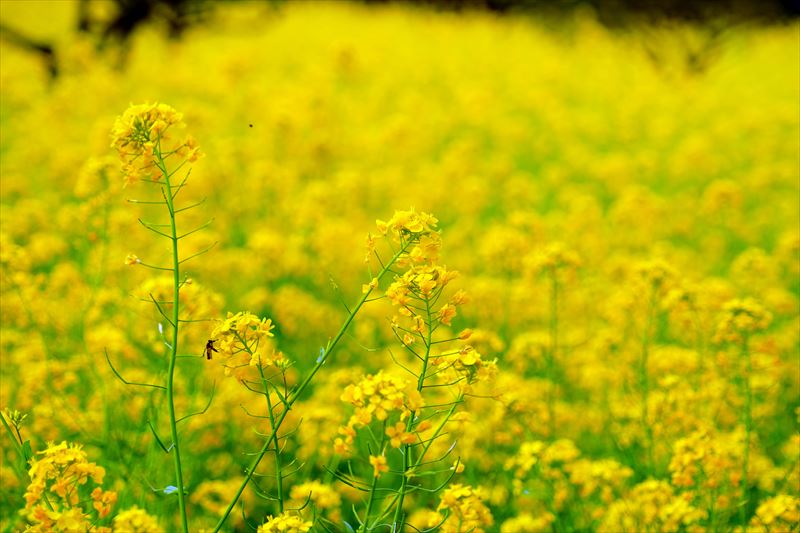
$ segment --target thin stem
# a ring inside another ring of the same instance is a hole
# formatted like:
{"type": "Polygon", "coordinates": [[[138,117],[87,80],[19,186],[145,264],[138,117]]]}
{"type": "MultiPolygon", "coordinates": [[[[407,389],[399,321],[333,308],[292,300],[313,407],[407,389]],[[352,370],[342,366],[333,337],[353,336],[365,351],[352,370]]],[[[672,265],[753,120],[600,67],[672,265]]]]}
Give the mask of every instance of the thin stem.
{"type": "MultiPolygon", "coordinates": [[[[393,532],[402,531],[402,527],[404,519],[402,512],[408,479],[406,474],[409,470],[410,466],[410,462],[411,448],[410,444],[405,444],[403,454],[403,469],[400,488],[398,494],[392,529],[393,532]]],[[[432,317],[430,301],[425,299],[427,319],[427,338],[423,339],[426,348],[422,363],[422,369],[418,377],[417,390],[420,394],[423,389],[432,345],[432,326],[431,328],[432,317]]],[[[411,431],[414,421],[413,413],[408,419],[406,427],[407,432],[411,431]]],[[[426,448],[418,458],[418,463],[423,459],[426,448]]]]}
{"type": "Polygon", "coordinates": [[[550,382],[547,399],[549,436],[554,439],[556,426],[555,411],[556,385],[556,378],[555,374],[558,345],[558,282],[556,276],[556,271],[551,271],[550,324],[549,323],[550,336],[550,347],[547,365],[548,378],[550,382]]]}
{"type": "Polygon", "coordinates": [[[643,335],[639,370],[641,390],[641,423],[645,438],[644,444],[648,469],[651,473],[655,467],[654,461],[653,440],[652,428],[649,423],[649,411],[648,407],[649,399],[649,386],[648,363],[649,358],[651,329],[653,324],[655,311],[655,294],[651,294],[650,300],[647,312],[647,318],[643,335]]]}
{"type": "MultiPolygon", "coordinates": [[[[365,512],[363,523],[359,530],[365,532],[369,531],[368,522],[374,504],[376,491],[378,483],[379,477],[378,475],[374,475],[365,512]]],[[[386,432],[385,430],[386,426],[386,422],[384,419],[381,441],[378,448],[378,453],[383,453],[383,447],[385,442],[386,432]]]]}
{"type": "Polygon", "coordinates": [[[739,506],[740,510],[740,516],[743,528],[746,524],[747,512],[747,508],[749,504],[749,491],[748,474],[749,466],[750,444],[752,428],[752,393],[750,379],[752,368],[748,344],[748,337],[745,335],[742,341],[741,355],[745,363],[745,372],[742,380],[742,384],[745,402],[743,415],[744,419],[745,432],[741,478],[741,488],[742,500],[739,506]]]}
{"type": "MultiPolygon", "coordinates": [[[[423,465],[423,460],[427,452],[432,445],[439,437],[444,427],[450,419],[459,404],[463,402],[464,397],[462,393],[455,401],[448,404],[450,407],[444,417],[436,428],[432,437],[424,442],[417,443],[412,446],[422,445],[423,449],[414,463],[407,468],[406,472],[413,470],[423,465]]],[[[396,533],[400,532],[404,521],[404,517],[398,516],[396,504],[400,498],[400,491],[395,491],[394,495],[390,501],[384,507],[385,510],[379,515],[379,519],[388,516],[393,508],[395,509],[395,518],[389,533],[396,533]],[[403,520],[403,523],[398,523],[398,520],[403,520]]],[[[421,487],[412,485],[410,490],[405,493],[409,493],[421,487]]],[[[442,458],[432,461],[437,462],[442,458]]],[[[444,411],[437,411],[438,414],[444,411]]],[[[402,508],[402,503],[398,508],[402,508]]],[[[332,469],[328,471],[332,473],[332,469]]]]}
{"type": "MultiPolygon", "coordinates": [[[[7,421],[6,421],[4,413],[0,413],[0,420],[14,443],[16,449],[25,466],[29,465],[29,460],[25,454],[25,445],[18,428],[15,424],[13,432],[7,421]]],[[[42,495],[44,502],[50,511],[55,511],[45,491],[42,495]]],[[[21,480],[24,480],[24,476],[20,472],[21,480]]]]}
{"type": "Polygon", "coordinates": [[[181,460],[174,397],[174,378],[178,348],[179,318],[179,294],[181,285],[180,278],[180,265],[178,245],[178,237],[170,176],[160,152],[160,141],[156,154],[158,166],[165,178],[166,192],[165,197],[170,219],[170,238],[172,245],[173,272],[172,331],[172,342],[170,348],[167,389],[168,404],[175,474],[177,479],[177,491],[182,528],[185,533],[189,531],[181,460]]]}
{"type": "MultiPolygon", "coordinates": [[[[13,430],[7,422],[5,418],[5,413],[0,413],[0,420],[5,428],[14,444],[18,454],[22,460],[25,466],[27,466],[28,462],[23,449],[23,441],[17,427],[15,425],[13,430]]],[[[26,477],[25,472],[21,471],[16,463],[14,464],[21,481],[26,481],[26,477]]]]}
{"type": "Polygon", "coordinates": [[[278,429],[275,424],[275,418],[271,401],[268,383],[264,375],[260,360],[259,362],[259,371],[264,389],[264,395],[266,399],[271,430],[272,432],[272,441],[274,445],[274,449],[277,489],[277,496],[279,508],[279,513],[283,513],[284,508],[283,487],[282,482],[283,478],[280,445],[279,447],[278,429]]]}
{"type": "MultiPolygon", "coordinates": [[[[277,418],[271,435],[256,455],[246,472],[245,478],[213,530],[216,533],[221,529],[253,475],[270,445],[270,441],[276,434],[294,404],[306,389],[313,378],[326,362],[348,329],[354,318],[369,297],[373,289],[369,288],[363,295],[351,311],[335,337],[329,342],[324,354],[318,361],[306,377],[290,396],[284,402],[286,407],[277,418]]],[[[380,282],[389,269],[406,250],[412,242],[407,242],[395,253],[389,262],[380,272],[377,277],[380,282]]]]}

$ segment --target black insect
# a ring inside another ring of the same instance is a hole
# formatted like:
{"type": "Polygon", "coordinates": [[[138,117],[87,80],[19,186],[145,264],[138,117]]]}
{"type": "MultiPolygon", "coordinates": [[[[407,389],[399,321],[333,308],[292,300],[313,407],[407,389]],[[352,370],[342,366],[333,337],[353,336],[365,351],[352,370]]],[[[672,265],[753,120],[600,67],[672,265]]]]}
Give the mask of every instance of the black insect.
{"type": "Polygon", "coordinates": [[[249,125],[250,128],[253,128],[253,124],[251,122],[249,125]]]}
{"type": "Polygon", "coordinates": [[[208,360],[212,360],[212,352],[218,352],[218,351],[214,346],[214,345],[215,340],[211,339],[207,341],[205,348],[205,354],[208,360]]]}

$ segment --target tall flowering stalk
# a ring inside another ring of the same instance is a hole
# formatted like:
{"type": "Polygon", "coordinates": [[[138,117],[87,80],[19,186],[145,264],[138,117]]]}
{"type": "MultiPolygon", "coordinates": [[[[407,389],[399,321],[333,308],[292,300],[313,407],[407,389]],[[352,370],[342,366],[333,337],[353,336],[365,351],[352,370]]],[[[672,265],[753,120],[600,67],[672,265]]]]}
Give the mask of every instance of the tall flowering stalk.
{"type": "MultiPolygon", "coordinates": [[[[213,331],[211,340],[226,360],[244,352],[250,360],[249,365],[258,368],[259,378],[266,401],[270,428],[263,445],[245,471],[245,477],[217,523],[213,531],[220,531],[266,454],[272,450],[275,461],[277,488],[278,493],[276,498],[281,516],[291,516],[283,513],[286,497],[282,485],[282,463],[279,432],[286,417],[294,405],[302,396],[316,375],[331,358],[356,316],[365,304],[375,299],[373,293],[387,274],[392,273],[396,265],[406,263],[427,247],[435,235],[431,225],[423,222],[423,215],[415,215],[397,230],[397,246],[387,260],[380,260],[380,268],[368,284],[363,285],[362,296],[351,308],[346,318],[338,331],[321,350],[315,364],[298,386],[291,390],[280,391],[271,378],[263,374],[263,367],[272,366],[285,369],[287,362],[276,352],[261,349],[258,343],[253,344],[241,335],[241,321],[235,318],[241,314],[231,316],[213,331]],[[272,392],[276,395],[277,401],[270,400],[272,392]]],[[[369,238],[370,253],[374,252],[374,239],[369,238]]],[[[241,365],[226,365],[232,373],[241,365]]],[[[376,469],[381,467],[380,459],[375,457],[376,469]]]]}
{"type": "Polygon", "coordinates": [[[635,268],[636,280],[638,284],[639,296],[644,299],[643,304],[644,318],[641,333],[641,348],[638,366],[639,387],[641,396],[640,415],[640,422],[644,437],[644,451],[647,468],[651,473],[656,470],[653,429],[650,419],[650,399],[651,385],[649,373],[649,359],[652,345],[655,335],[655,327],[659,310],[664,299],[676,282],[677,275],[670,265],[659,259],[640,262],[635,268]]]}
{"type": "Polygon", "coordinates": [[[267,418],[269,425],[271,450],[274,455],[278,509],[281,514],[284,510],[283,464],[275,409],[281,401],[289,396],[285,379],[276,380],[277,375],[282,376],[291,363],[284,354],[276,349],[272,340],[274,326],[271,319],[258,317],[250,313],[229,313],[227,318],[213,330],[207,349],[218,353],[226,375],[235,377],[247,388],[265,397],[267,418]],[[265,370],[278,370],[276,375],[266,376],[265,370]],[[280,382],[283,387],[276,386],[276,381],[280,382]]]}
{"type": "Polygon", "coordinates": [[[753,398],[751,384],[752,365],[750,354],[749,339],[752,334],[767,329],[772,319],[772,315],[759,303],[751,298],[731,300],[724,305],[722,314],[718,323],[715,338],[717,342],[723,343],[727,342],[739,346],[742,369],[740,381],[740,390],[744,403],[742,414],[742,421],[745,433],[742,454],[741,477],[740,483],[741,489],[741,501],[739,505],[741,524],[746,525],[747,514],[749,503],[749,484],[748,475],[753,421],[752,420],[752,408],[753,398]]]}
{"type": "MultiPolygon", "coordinates": [[[[472,334],[471,329],[455,334],[448,332],[459,306],[467,302],[466,292],[458,290],[445,300],[445,290],[458,273],[439,264],[440,236],[434,229],[437,221],[429,215],[412,211],[398,211],[388,222],[378,221],[378,231],[391,242],[402,245],[411,236],[419,235],[418,241],[397,264],[406,271],[395,273],[395,279],[385,291],[385,296],[398,311],[391,321],[394,334],[407,354],[407,362],[393,356],[398,367],[410,375],[410,379],[381,371],[347,387],[340,398],[354,407],[353,415],[339,431],[342,436],[335,441],[334,448],[338,454],[349,456],[355,451],[357,442],[366,443],[372,475],[366,480],[340,472],[334,474],[343,482],[367,494],[363,516],[356,516],[360,531],[372,531],[391,518],[391,531],[402,531],[405,522],[404,501],[409,494],[422,490],[436,492],[444,488],[456,472],[463,468],[459,458],[453,467],[436,471],[420,472],[424,467],[440,463],[450,454],[453,446],[438,458],[428,459],[430,449],[444,434],[444,428],[469,392],[472,384],[493,374],[495,367],[494,361],[484,361],[479,353],[466,342],[472,334]],[[414,478],[450,471],[445,481],[436,488],[425,487],[414,478]],[[393,474],[394,481],[387,486],[380,480],[385,473],[393,474]]],[[[374,281],[366,290],[378,284],[374,281]]]]}
{"type": "Polygon", "coordinates": [[[168,224],[157,224],[139,220],[144,227],[170,242],[172,261],[172,266],[158,266],[145,263],[135,255],[129,255],[126,263],[133,265],[139,264],[160,271],[170,272],[172,276],[172,301],[165,302],[152,298],[154,304],[171,329],[170,341],[164,340],[169,350],[167,380],[166,386],[148,385],[166,391],[172,444],[167,450],[173,457],[181,524],[184,532],[188,532],[188,523],[180,446],[174,398],[175,394],[174,385],[181,318],[180,311],[180,291],[184,283],[181,279],[181,266],[188,258],[181,259],[179,251],[179,241],[208,224],[179,235],[176,217],[178,213],[191,209],[192,205],[181,208],[176,208],[176,198],[186,184],[188,177],[188,171],[179,182],[177,175],[187,163],[196,161],[199,155],[196,143],[191,137],[175,138],[172,134],[174,130],[182,125],[182,115],[166,104],[132,105],[115,123],[112,134],[112,147],[117,150],[122,160],[126,186],[139,182],[144,182],[154,186],[159,190],[160,199],[149,201],[132,200],[131,202],[165,206],[168,217],[168,224]],[[171,305],[171,315],[164,309],[165,305],[171,305]]]}
{"type": "Polygon", "coordinates": [[[550,300],[548,329],[549,335],[549,346],[546,352],[546,371],[549,384],[547,395],[548,425],[548,433],[551,439],[555,439],[555,434],[557,425],[555,405],[557,396],[557,386],[559,379],[559,309],[562,287],[573,279],[581,262],[577,253],[559,242],[554,242],[531,256],[530,261],[530,266],[534,273],[542,273],[547,278],[549,285],[549,302],[550,300]]]}

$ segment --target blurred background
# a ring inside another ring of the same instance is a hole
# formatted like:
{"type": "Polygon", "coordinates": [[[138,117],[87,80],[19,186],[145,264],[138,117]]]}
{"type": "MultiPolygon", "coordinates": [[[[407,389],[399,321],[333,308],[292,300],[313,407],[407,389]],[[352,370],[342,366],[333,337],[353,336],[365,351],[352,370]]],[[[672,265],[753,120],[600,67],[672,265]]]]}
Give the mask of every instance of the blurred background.
{"type": "MultiPolygon", "coordinates": [[[[452,321],[452,330],[475,329],[471,342],[487,360],[498,359],[496,400],[470,398],[457,428],[458,452],[468,466],[457,482],[483,487],[484,500],[504,532],[618,530],[629,509],[648,508],[654,486],[671,509],[693,508],[682,518],[710,530],[731,530],[755,518],[757,508],[790,500],[799,507],[800,305],[800,28],[796,1],[588,1],[294,2],[142,0],[0,1],[0,378],[0,405],[28,414],[23,432],[37,452],[50,440],[82,443],[119,495],[118,510],[137,505],[174,527],[174,499],[151,488],[169,486],[169,457],[156,447],[148,423],[166,435],[163,398],[119,383],[103,353],[132,381],[163,382],[166,352],[149,294],[166,291],[172,280],[124,261],[130,253],[150,264],[168,264],[171,249],[139,225],[137,217],[163,222],[163,212],[125,201],[157,193],[143,183],[124,187],[118,158],[109,146],[112,124],[132,103],[163,102],[179,111],[205,156],[193,165],[184,201],[207,201],[181,217],[181,229],[215,221],[181,243],[186,257],[217,243],[211,252],[186,263],[185,311],[195,322],[182,329],[179,410],[200,412],[215,391],[209,410],[183,425],[193,530],[210,526],[240,481],[244,454],[260,447],[253,414],[264,402],[202,356],[212,325],[229,311],[248,311],[274,319],[277,346],[293,361],[289,384],[309,369],[371,276],[364,267],[365,237],[399,208],[431,212],[441,221],[444,264],[462,274],[452,285],[472,298],[452,321]],[[745,297],[759,301],[774,319],[751,338],[753,371],[744,370],[737,347],[713,341],[726,302],[745,297]],[[744,518],[738,512],[743,380],[748,372],[753,384],[752,498],[744,518]],[[566,445],[571,461],[553,465],[553,478],[524,477],[506,465],[527,461],[522,442],[566,445]],[[565,249],[578,258],[555,299],[550,281],[537,269],[549,252],[565,249]],[[673,464],[712,474],[718,493],[694,489],[673,464]],[[642,364],[643,340],[649,332],[652,356],[642,364]],[[700,440],[708,453],[689,454],[700,440]]],[[[296,427],[285,452],[304,466],[286,485],[329,481],[330,443],[350,414],[340,392],[364,374],[391,368],[400,349],[389,325],[394,308],[380,300],[367,306],[288,424],[296,427]]],[[[11,440],[3,437],[0,502],[3,528],[22,530],[26,476],[13,471],[11,440]]],[[[235,527],[276,512],[272,502],[249,495],[235,527]]],[[[328,484],[343,500],[324,512],[350,520],[359,495],[328,484]]],[[[413,512],[435,511],[439,495],[418,495],[413,512]]],[[[678,530],[650,522],[638,530],[678,530]]]]}
{"type": "MultiPolygon", "coordinates": [[[[741,24],[782,24],[800,16],[800,0],[711,0],[702,2],[688,0],[363,0],[366,5],[409,5],[434,11],[466,12],[465,11],[487,11],[498,15],[510,15],[537,18],[551,25],[564,24],[564,20],[574,16],[576,12],[590,12],[602,25],[620,30],[643,26],[664,26],[687,22],[704,28],[708,35],[706,41],[695,48],[687,51],[687,61],[691,68],[702,68],[705,56],[711,53],[726,32],[741,24]]],[[[71,0],[58,3],[71,5],[70,25],[74,32],[90,35],[100,48],[113,42],[124,47],[137,28],[152,22],[161,25],[166,35],[177,40],[190,26],[202,24],[225,6],[214,0],[71,0]]],[[[0,34],[8,42],[41,56],[51,77],[59,73],[57,44],[43,33],[42,24],[30,27],[15,17],[15,9],[22,5],[11,6],[12,2],[3,2],[4,14],[0,14],[0,34]]],[[[232,0],[224,4],[241,3],[264,4],[278,10],[293,2],[291,0],[232,0]]],[[[47,0],[22,0],[13,4],[26,4],[32,8],[48,5],[47,0]]]]}

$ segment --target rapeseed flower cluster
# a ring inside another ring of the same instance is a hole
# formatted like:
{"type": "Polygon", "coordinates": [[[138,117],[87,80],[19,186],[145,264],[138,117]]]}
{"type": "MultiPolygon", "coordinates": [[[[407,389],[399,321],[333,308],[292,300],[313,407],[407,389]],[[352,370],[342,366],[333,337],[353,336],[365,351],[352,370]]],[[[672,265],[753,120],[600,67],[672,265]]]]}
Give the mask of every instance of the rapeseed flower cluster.
{"type": "Polygon", "coordinates": [[[614,503],[610,506],[597,531],[611,532],[626,531],[655,530],[672,533],[683,530],[690,531],[702,531],[699,521],[707,517],[707,511],[693,508],[685,499],[675,495],[673,488],[666,482],[654,480],[648,480],[636,485],[625,498],[614,503]]]}
{"type": "Polygon", "coordinates": [[[144,510],[134,506],[131,508],[120,512],[114,517],[113,526],[113,531],[124,531],[132,533],[159,533],[164,530],[155,517],[150,515],[144,510]]]}
{"type": "Polygon", "coordinates": [[[132,105],[116,120],[112,132],[112,147],[117,150],[123,163],[123,172],[126,186],[142,179],[159,180],[161,172],[157,167],[164,162],[156,159],[156,153],[162,153],[165,158],[175,154],[189,162],[196,161],[200,153],[195,140],[191,137],[179,140],[174,138],[171,131],[182,126],[182,115],[166,104],[150,104],[132,105]]]}
{"type": "Polygon", "coordinates": [[[251,367],[259,368],[276,367],[281,368],[287,365],[288,361],[282,352],[278,351],[271,340],[274,336],[273,332],[274,326],[271,319],[258,317],[250,313],[239,312],[234,314],[229,312],[226,319],[215,327],[207,344],[206,353],[207,358],[212,359],[216,356],[223,366],[225,375],[235,377],[242,382],[250,372],[251,367]]]}
{"type": "Polygon", "coordinates": [[[459,533],[463,531],[474,531],[478,533],[485,533],[488,527],[493,525],[494,521],[490,511],[483,502],[482,491],[473,487],[460,484],[455,484],[443,491],[437,511],[442,518],[437,521],[433,519],[428,527],[438,526],[442,532],[459,533]]]}
{"type": "Polygon", "coordinates": [[[268,516],[265,522],[256,529],[257,533],[304,533],[309,531],[312,525],[312,521],[306,521],[297,514],[289,513],[284,513],[277,516],[268,516]]]}
{"type": "MultiPolygon", "coordinates": [[[[356,435],[356,430],[367,426],[374,420],[382,422],[387,426],[385,431],[393,447],[400,447],[400,443],[412,443],[416,438],[413,434],[406,432],[404,421],[418,412],[425,404],[419,392],[415,390],[408,390],[409,384],[408,380],[385,374],[381,371],[374,375],[365,376],[360,382],[347,386],[341,396],[341,401],[349,403],[356,408],[345,426],[340,427],[339,432],[342,436],[335,439],[334,448],[337,453],[343,454],[348,453],[356,435]],[[386,424],[390,417],[397,420],[397,424],[386,424]]],[[[385,457],[374,456],[369,459],[374,467],[376,476],[388,470],[385,457]]]]}
{"type": "Polygon", "coordinates": [[[715,338],[718,342],[741,342],[752,333],[766,329],[772,320],[772,314],[752,298],[730,300],[724,305],[718,323],[715,338]]]}
{"type": "Polygon", "coordinates": [[[31,460],[28,473],[30,480],[25,495],[25,514],[32,524],[28,529],[32,531],[72,531],[79,530],[110,531],[107,527],[93,527],[94,521],[107,517],[117,500],[117,493],[113,491],[104,491],[102,487],[106,469],[88,461],[87,455],[80,445],[62,442],[58,444],[50,444],[47,449],[39,453],[40,457],[31,460]],[[91,502],[91,508],[85,507],[91,502]]]}
{"type": "Polygon", "coordinates": [[[790,530],[800,522],[800,497],[781,494],[767,500],[760,504],[753,517],[747,530],[759,532],[776,531],[783,529],[790,530]]]}

